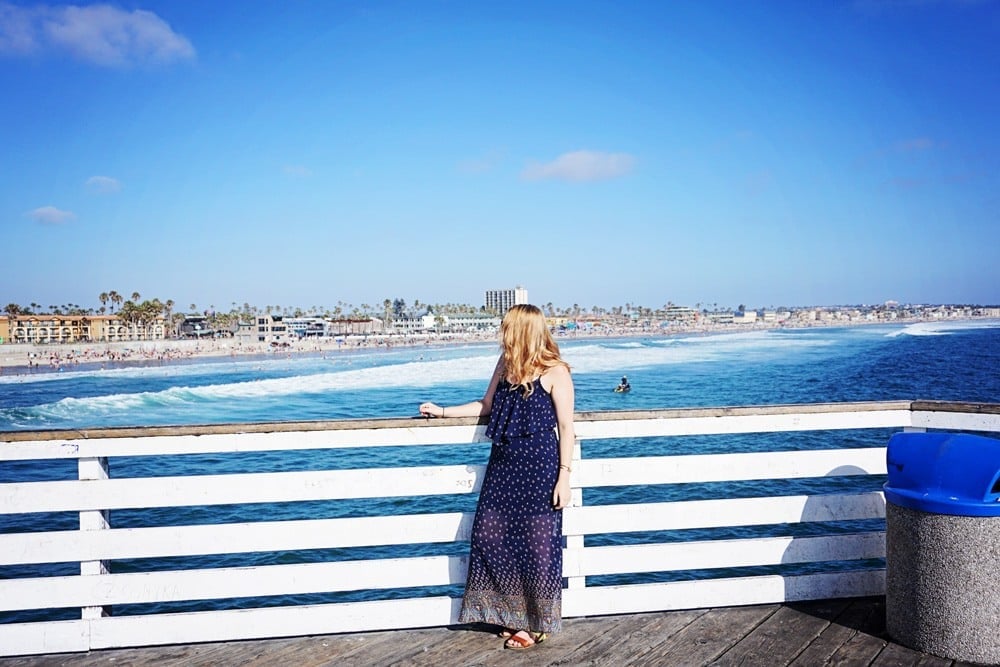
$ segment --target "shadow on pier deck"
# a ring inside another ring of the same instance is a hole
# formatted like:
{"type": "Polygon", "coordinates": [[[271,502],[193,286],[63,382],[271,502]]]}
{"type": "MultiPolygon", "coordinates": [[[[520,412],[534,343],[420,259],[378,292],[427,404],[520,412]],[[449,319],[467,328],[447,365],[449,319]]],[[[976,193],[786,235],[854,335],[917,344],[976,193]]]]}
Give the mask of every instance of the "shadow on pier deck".
{"type": "Polygon", "coordinates": [[[292,665],[299,667],[318,665],[358,666],[381,665],[684,665],[732,665],[769,666],[773,665],[922,666],[956,667],[963,664],[910,650],[887,639],[885,632],[884,597],[850,599],[567,619],[563,631],[533,650],[522,653],[502,650],[502,640],[482,629],[459,627],[396,631],[94,651],[87,654],[68,654],[0,659],[0,667],[36,665],[185,665],[292,665]]]}

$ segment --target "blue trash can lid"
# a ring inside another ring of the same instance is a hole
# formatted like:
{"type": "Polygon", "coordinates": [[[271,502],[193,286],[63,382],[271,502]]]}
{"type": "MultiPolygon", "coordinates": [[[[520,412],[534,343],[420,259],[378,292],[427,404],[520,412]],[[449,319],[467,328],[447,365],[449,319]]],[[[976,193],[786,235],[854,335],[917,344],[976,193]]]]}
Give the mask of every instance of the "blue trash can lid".
{"type": "Polygon", "coordinates": [[[941,433],[897,433],[890,438],[887,451],[888,480],[884,486],[886,500],[897,505],[926,512],[962,516],[1000,516],[1000,440],[967,434],[941,433]]]}

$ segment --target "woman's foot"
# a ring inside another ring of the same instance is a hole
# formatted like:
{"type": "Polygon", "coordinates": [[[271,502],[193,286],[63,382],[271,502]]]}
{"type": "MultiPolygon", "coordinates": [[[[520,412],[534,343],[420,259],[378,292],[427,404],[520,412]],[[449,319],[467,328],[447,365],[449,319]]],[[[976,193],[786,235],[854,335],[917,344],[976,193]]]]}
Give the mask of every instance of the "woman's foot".
{"type": "Polygon", "coordinates": [[[521,630],[508,637],[504,644],[505,649],[520,650],[527,650],[532,648],[545,641],[548,637],[546,633],[543,633],[521,630]]]}

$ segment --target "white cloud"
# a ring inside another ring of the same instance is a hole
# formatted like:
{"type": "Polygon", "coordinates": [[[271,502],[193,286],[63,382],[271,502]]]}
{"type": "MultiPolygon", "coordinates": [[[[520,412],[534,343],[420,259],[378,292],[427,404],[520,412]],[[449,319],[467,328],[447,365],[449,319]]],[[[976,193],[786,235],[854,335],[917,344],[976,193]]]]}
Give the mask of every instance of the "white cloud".
{"type": "Polygon", "coordinates": [[[80,60],[98,65],[119,67],[141,64],[163,64],[195,58],[195,51],[189,40],[173,31],[169,24],[152,12],[141,10],[126,11],[110,5],[20,7],[0,1],[0,52],[19,54],[65,52],[80,60]]]}
{"type": "Polygon", "coordinates": [[[566,153],[547,163],[531,163],[521,173],[522,179],[534,181],[555,179],[578,182],[606,180],[621,176],[631,171],[635,161],[634,157],[625,153],[610,153],[582,150],[566,153]]]}
{"type": "Polygon", "coordinates": [[[299,165],[285,165],[281,170],[288,176],[305,178],[312,175],[312,171],[307,167],[299,165]]]}
{"type": "Polygon", "coordinates": [[[106,176],[92,176],[86,180],[86,187],[92,192],[99,194],[108,194],[115,193],[121,190],[122,187],[121,182],[114,178],[106,176]]]}
{"type": "Polygon", "coordinates": [[[65,211],[52,206],[44,206],[28,212],[26,216],[31,218],[37,222],[43,224],[62,224],[70,221],[76,218],[75,214],[69,211],[65,211]]]}
{"type": "Polygon", "coordinates": [[[0,53],[8,52],[18,54],[27,54],[36,49],[35,30],[29,10],[0,2],[0,53]]]}

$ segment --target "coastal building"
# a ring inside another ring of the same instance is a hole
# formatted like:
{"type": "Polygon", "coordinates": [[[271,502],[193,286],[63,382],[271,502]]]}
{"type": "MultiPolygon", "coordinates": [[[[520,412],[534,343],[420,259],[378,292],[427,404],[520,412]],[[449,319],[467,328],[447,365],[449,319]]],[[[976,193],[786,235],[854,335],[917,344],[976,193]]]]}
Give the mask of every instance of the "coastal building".
{"type": "Polygon", "coordinates": [[[382,320],[377,318],[369,318],[359,319],[346,318],[342,319],[337,319],[327,320],[327,331],[329,336],[360,335],[365,335],[378,334],[384,332],[384,324],[382,320]]]}
{"type": "Polygon", "coordinates": [[[286,317],[284,320],[289,336],[296,338],[325,337],[329,335],[327,327],[327,321],[321,317],[309,316],[311,317],[286,317]]]}
{"type": "Polygon", "coordinates": [[[420,311],[408,314],[393,321],[392,329],[394,333],[406,334],[430,332],[443,333],[463,333],[496,331],[500,327],[501,318],[495,314],[486,312],[453,313],[448,315],[436,313],[429,307],[420,311]]]}
{"type": "Polygon", "coordinates": [[[269,314],[258,315],[252,323],[240,322],[234,337],[241,343],[250,344],[258,343],[275,344],[290,343],[290,335],[284,317],[280,315],[273,315],[269,314]]]}
{"type": "Polygon", "coordinates": [[[447,316],[446,321],[447,330],[453,332],[493,332],[499,329],[501,322],[501,318],[496,314],[485,312],[476,312],[472,313],[460,313],[447,316]]]}
{"type": "Polygon", "coordinates": [[[671,305],[664,309],[664,319],[671,322],[677,322],[694,323],[699,317],[699,313],[694,309],[685,306],[671,305]]]}
{"type": "Polygon", "coordinates": [[[2,342],[39,344],[62,343],[162,340],[166,337],[166,321],[161,315],[149,321],[141,322],[121,320],[117,315],[63,315],[41,314],[0,315],[0,338],[2,342]]]}
{"type": "Polygon", "coordinates": [[[182,337],[189,338],[194,338],[211,337],[215,333],[206,316],[193,315],[185,317],[179,328],[179,333],[182,337]]]}
{"type": "Polygon", "coordinates": [[[704,314],[705,323],[719,325],[730,325],[734,323],[734,315],[732,311],[711,311],[704,314]]]}
{"type": "Polygon", "coordinates": [[[405,313],[394,319],[392,323],[392,332],[403,334],[411,334],[434,330],[436,326],[446,323],[448,318],[444,317],[438,318],[429,306],[419,311],[405,313]]]}
{"type": "Polygon", "coordinates": [[[511,307],[515,305],[529,303],[527,289],[521,286],[518,286],[512,289],[488,290],[485,293],[485,308],[489,311],[502,316],[511,307]]]}

